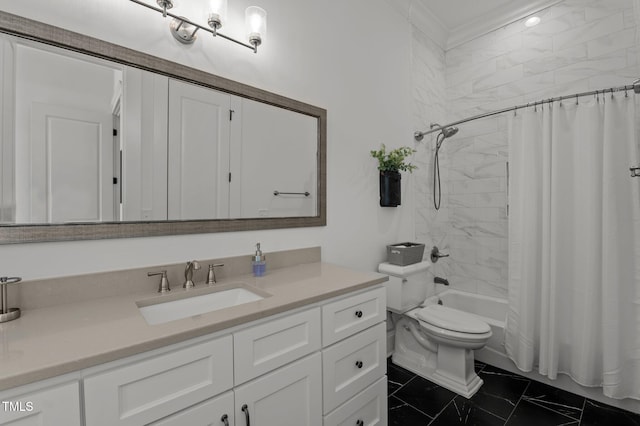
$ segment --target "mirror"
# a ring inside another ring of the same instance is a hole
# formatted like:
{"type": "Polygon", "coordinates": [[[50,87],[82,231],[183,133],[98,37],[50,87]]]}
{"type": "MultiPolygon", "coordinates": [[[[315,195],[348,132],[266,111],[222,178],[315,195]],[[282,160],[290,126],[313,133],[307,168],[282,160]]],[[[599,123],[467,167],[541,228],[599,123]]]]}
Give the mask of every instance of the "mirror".
{"type": "Polygon", "coordinates": [[[4,117],[0,145],[0,243],[127,237],[326,225],[326,110],[217,76],[0,11],[0,22],[2,56],[0,101],[4,117]]]}

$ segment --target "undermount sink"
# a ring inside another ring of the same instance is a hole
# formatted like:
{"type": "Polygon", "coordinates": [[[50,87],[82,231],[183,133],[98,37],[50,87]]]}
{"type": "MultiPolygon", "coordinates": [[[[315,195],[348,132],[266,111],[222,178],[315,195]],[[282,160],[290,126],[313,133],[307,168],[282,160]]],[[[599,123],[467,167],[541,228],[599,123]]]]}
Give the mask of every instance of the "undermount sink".
{"type": "Polygon", "coordinates": [[[138,302],[138,308],[148,324],[155,325],[202,314],[263,299],[267,296],[260,294],[239,285],[234,287],[203,294],[190,296],[176,300],[152,304],[148,304],[144,302],[138,302]]]}

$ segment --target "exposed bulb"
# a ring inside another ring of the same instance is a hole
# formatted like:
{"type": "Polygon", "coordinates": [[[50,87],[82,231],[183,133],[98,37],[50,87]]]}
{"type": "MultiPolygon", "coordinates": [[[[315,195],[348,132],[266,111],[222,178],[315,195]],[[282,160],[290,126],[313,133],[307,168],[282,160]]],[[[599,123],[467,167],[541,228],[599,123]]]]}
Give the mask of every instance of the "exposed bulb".
{"type": "Polygon", "coordinates": [[[245,23],[247,30],[249,42],[256,48],[261,44],[266,34],[266,24],[267,14],[265,10],[256,6],[249,6],[245,12],[245,23]]]}
{"type": "Polygon", "coordinates": [[[209,4],[208,15],[208,25],[215,30],[221,28],[227,17],[227,0],[210,0],[209,4]]]}

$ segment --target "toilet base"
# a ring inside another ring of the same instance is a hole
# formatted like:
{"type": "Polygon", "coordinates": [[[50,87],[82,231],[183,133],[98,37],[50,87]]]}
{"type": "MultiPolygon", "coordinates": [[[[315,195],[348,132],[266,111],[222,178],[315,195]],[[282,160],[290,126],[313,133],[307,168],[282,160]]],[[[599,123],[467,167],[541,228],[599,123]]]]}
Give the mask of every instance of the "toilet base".
{"type": "Polygon", "coordinates": [[[479,389],[482,385],[483,381],[475,372],[466,380],[462,381],[457,377],[445,371],[437,370],[433,366],[421,365],[417,365],[412,358],[400,355],[394,352],[392,359],[393,364],[397,365],[422,377],[455,393],[463,396],[468,399],[472,397],[479,389]]]}
{"type": "MultiPolygon", "coordinates": [[[[483,384],[482,379],[475,373],[474,358],[473,350],[438,344],[436,352],[421,347],[400,322],[396,328],[395,349],[391,359],[393,363],[410,371],[430,381],[467,398],[471,398],[483,384]]],[[[406,322],[410,319],[402,319],[406,322]]]]}
{"type": "Polygon", "coordinates": [[[431,380],[440,385],[467,398],[471,398],[483,384],[483,380],[475,373],[474,356],[473,350],[460,348],[450,347],[443,345],[439,345],[438,352],[438,356],[437,369],[429,380],[431,380]]]}

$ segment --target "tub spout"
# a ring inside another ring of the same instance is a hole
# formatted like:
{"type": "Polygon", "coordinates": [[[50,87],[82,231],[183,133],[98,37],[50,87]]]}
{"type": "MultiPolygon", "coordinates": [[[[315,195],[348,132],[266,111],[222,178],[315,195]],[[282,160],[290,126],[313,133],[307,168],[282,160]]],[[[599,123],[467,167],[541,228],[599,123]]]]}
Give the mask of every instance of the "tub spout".
{"type": "Polygon", "coordinates": [[[434,277],[434,283],[438,284],[442,284],[446,286],[449,286],[449,283],[447,279],[439,277],[435,276],[437,277],[434,277]]]}

